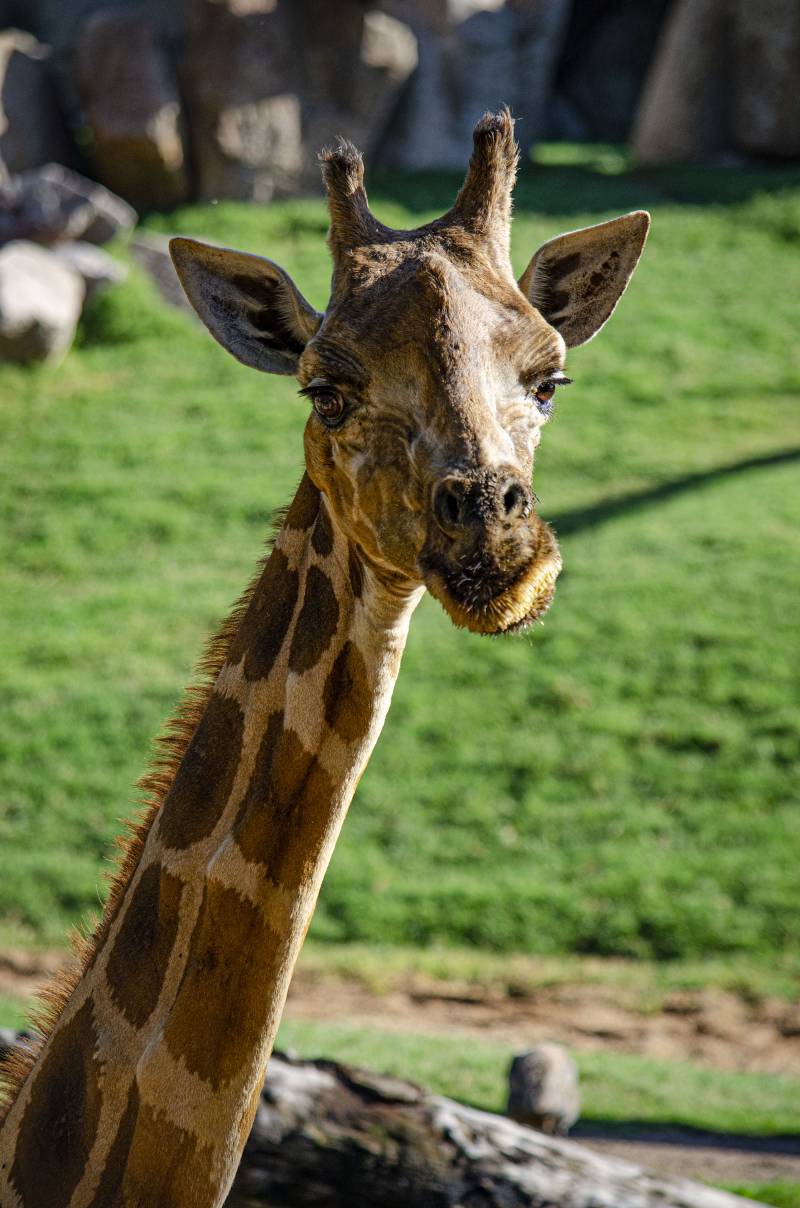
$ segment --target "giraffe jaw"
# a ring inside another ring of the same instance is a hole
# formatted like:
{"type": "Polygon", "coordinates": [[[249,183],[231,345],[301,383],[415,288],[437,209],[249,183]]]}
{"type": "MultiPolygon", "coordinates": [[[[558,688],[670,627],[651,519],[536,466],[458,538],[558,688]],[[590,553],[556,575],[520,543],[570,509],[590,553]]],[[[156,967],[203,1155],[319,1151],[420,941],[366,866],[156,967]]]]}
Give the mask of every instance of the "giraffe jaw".
{"type": "Polygon", "coordinates": [[[495,635],[523,632],[545,613],[553,599],[557,578],[562,566],[560,552],[554,532],[545,522],[539,520],[536,552],[532,560],[514,581],[486,603],[471,605],[458,601],[447,586],[442,575],[435,571],[426,577],[426,585],[456,625],[480,634],[495,635]]]}

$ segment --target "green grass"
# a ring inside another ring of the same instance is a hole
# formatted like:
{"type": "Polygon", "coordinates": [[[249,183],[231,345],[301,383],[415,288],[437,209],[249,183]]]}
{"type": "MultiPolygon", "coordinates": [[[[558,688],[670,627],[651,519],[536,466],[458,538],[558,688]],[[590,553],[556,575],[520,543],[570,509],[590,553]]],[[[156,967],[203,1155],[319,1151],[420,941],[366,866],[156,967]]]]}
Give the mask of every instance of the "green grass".
{"type": "Polygon", "coordinates": [[[767,1184],[741,1186],[743,1185],[724,1184],[723,1189],[744,1197],[754,1199],[765,1204],[772,1205],[776,1208],[800,1208],[800,1183],[781,1181],[767,1184]]]}
{"type": "MultiPolygon", "coordinates": [[[[800,1082],[789,1078],[712,1070],[672,1061],[666,1062],[615,1053],[574,1052],[580,1071],[583,1122],[675,1124],[713,1131],[757,1135],[784,1134],[797,1132],[800,1082]]],[[[277,1047],[287,1048],[306,1058],[323,1056],[408,1078],[435,1091],[492,1112],[503,1111],[508,1067],[514,1047],[473,1037],[392,1033],[339,1023],[289,1019],[282,1024],[277,1047]]]]}
{"type": "MultiPolygon", "coordinates": [[[[799,816],[795,780],[799,748],[798,640],[800,372],[796,300],[800,291],[800,178],[797,172],[686,171],[634,175],[606,151],[594,162],[550,154],[551,163],[527,168],[518,191],[512,252],[520,271],[543,238],[640,204],[653,209],[653,232],[641,267],[607,330],[568,360],[575,381],[544,437],[535,478],[543,512],[560,530],[566,567],[552,612],[532,638],[491,642],[455,630],[431,599],[418,609],[390,716],[333,860],[312,932],[320,942],[478,945],[492,950],[681,959],[796,959],[800,953],[799,816]]],[[[104,862],[157,729],[177,698],[207,633],[235,598],[257,559],[273,507],[286,502],[300,473],[304,406],[290,382],[262,377],[237,365],[198,327],[161,306],[137,273],[91,308],[77,346],[58,370],[0,370],[0,559],[5,620],[0,641],[0,913],[4,934],[49,943],[102,898],[104,862]]],[[[324,305],[329,274],[322,203],[310,201],[251,208],[233,204],[188,208],[149,224],[263,252],[287,266],[315,305],[324,305]]],[[[376,211],[388,222],[414,225],[449,203],[457,181],[436,175],[410,180],[386,176],[371,190],[376,211]]]]}
{"type": "Polygon", "coordinates": [[[20,1029],[25,1029],[29,1024],[27,1009],[30,1004],[18,997],[6,994],[0,994],[0,1027],[20,1029]]]}
{"type": "Polygon", "coordinates": [[[435,946],[420,948],[353,943],[325,944],[311,938],[303,948],[299,965],[306,974],[358,980],[368,989],[380,994],[407,987],[411,979],[427,979],[433,983],[470,983],[490,994],[512,997],[530,996],[543,988],[568,985],[593,986],[612,991],[631,1009],[647,1014],[661,1011],[666,997],[678,992],[716,990],[738,996],[752,1005],[770,997],[792,1000],[800,998],[800,963],[788,953],[769,962],[745,957],[661,962],[639,959],[562,955],[528,955],[517,953],[492,953],[484,949],[435,946]]]}

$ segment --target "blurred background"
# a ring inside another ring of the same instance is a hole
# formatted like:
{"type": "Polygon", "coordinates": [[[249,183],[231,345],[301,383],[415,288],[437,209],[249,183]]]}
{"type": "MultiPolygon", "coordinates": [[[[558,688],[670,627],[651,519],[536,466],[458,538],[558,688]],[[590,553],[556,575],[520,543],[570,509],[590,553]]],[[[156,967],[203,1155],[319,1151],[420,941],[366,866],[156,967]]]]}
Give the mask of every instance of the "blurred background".
{"type": "Polygon", "coordinates": [[[518,272],[547,237],[639,207],[652,210],[654,227],[642,262],[608,329],[569,358],[573,386],[546,431],[535,471],[541,512],[558,530],[566,563],[553,609],[532,637],[494,642],[455,630],[431,599],[419,607],[387,725],[354,802],[321,896],[283,1026],[282,1043],[391,1070],[496,1111],[510,1054],[544,1039],[569,1045],[581,1070],[584,1138],[785,1205],[800,1205],[800,816],[798,810],[800,503],[800,4],[786,0],[387,0],[386,4],[340,0],[0,0],[0,564],[4,619],[0,650],[0,1023],[20,1023],[26,996],[63,957],[67,927],[100,907],[109,855],[157,730],[176,702],[206,637],[249,579],[275,508],[287,502],[301,474],[305,406],[290,382],[258,376],[230,360],[183,307],[165,247],[175,232],[264,254],[284,265],[316,307],[325,308],[330,273],[316,152],[341,133],[365,150],[372,209],[390,226],[416,227],[450,205],[467,162],[473,124],[485,109],[511,105],[522,150],[512,249],[518,272]]]}

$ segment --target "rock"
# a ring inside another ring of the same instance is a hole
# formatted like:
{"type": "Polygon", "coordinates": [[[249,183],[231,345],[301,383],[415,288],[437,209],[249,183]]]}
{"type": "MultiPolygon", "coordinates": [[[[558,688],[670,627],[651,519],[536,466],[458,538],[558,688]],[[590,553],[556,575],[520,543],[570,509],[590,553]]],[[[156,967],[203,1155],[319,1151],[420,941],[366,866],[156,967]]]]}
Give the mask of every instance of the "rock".
{"type": "MultiPolygon", "coordinates": [[[[38,38],[52,47],[55,55],[61,57],[71,52],[78,40],[82,28],[90,17],[99,10],[113,8],[118,10],[131,7],[132,2],[151,19],[155,21],[170,39],[179,39],[182,32],[184,17],[182,0],[11,0],[11,6],[25,16],[25,28],[31,28],[38,38]]],[[[0,0],[0,15],[4,5],[0,0]]]]}
{"type": "Polygon", "coordinates": [[[649,164],[696,160],[717,154],[731,146],[730,119],[731,90],[728,74],[730,59],[728,13],[730,0],[678,0],[665,25],[642,94],[632,134],[632,150],[640,163],[649,164]]]}
{"type": "Polygon", "coordinates": [[[733,57],[736,85],[729,93],[733,107],[732,124],[737,147],[743,151],[763,155],[787,157],[800,155],[800,7],[795,0],[762,0],[757,4],[742,0],[734,0],[733,57]]]}
{"type": "Polygon", "coordinates": [[[277,193],[291,193],[298,187],[302,165],[302,138],[300,104],[294,89],[297,57],[293,52],[284,18],[275,0],[190,0],[188,11],[188,35],[182,73],[187,108],[191,116],[192,141],[199,196],[204,199],[223,197],[267,202],[277,193]]]}
{"type": "Polygon", "coordinates": [[[136,224],[136,211],[123,200],[103,187],[58,164],[50,164],[21,174],[0,188],[0,245],[16,239],[28,239],[44,244],[70,240],[80,240],[95,244],[104,244],[120,232],[130,229],[136,224]]]}
{"type": "Polygon", "coordinates": [[[163,300],[169,304],[190,314],[196,319],[197,315],[178,280],[168,248],[169,240],[167,236],[136,234],[128,247],[134,260],[152,280],[163,300]]]}
{"type": "Polygon", "coordinates": [[[530,1050],[514,1057],[509,1070],[509,1089],[507,1115],[519,1123],[528,1124],[549,1135],[565,1135],[578,1118],[580,1109],[577,1068],[569,1053],[562,1046],[544,1041],[530,1050]]]}
{"type": "Polygon", "coordinates": [[[0,1030],[0,1060],[12,1049],[18,1044],[18,1035],[15,1030],[3,1027],[0,1030]]]}
{"type": "Polygon", "coordinates": [[[362,126],[360,133],[355,131],[350,136],[369,158],[375,156],[393,110],[405,84],[418,65],[417,39],[410,27],[389,14],[376,10],[365,12],[362,26],[357,87],[351,114],[346,121],[351,128],[356,114],[360,117],[362,126]]]}
{"type": "Polygon", "coordinates": [[[50,70],[48,49],[29,34],[13,29],[0,33],[0,179],[52,161],[67,162],[71,157],[70,145],[50,70]]]}
{"type": "Polygon", "coordinates": [[[413,171],[445,167],[459,170],[471,150],[475,115],[508,103],[519,120],[517,134],[524,155],[546,128],[547,100],[560,51],[570,7],[568,0],[510,0],[505,6],[451,5],[449,25],[442,29],[441,13],[437,7],[429,20],[422,5],[409,10],[409,17],[419,42],[419,65],[407,85],[387,135],[382,161],[404,170],[413,171]]]}
{"type": "Polygon", "coordinates": [[[188,188],[181,105],[176,81],[156,25],[142,11],[105,9],[94,14],[82,29],[75,51],[75,77],[83,105],[85,122],[91,134],[90,156],[100,180],[108,187],[140,208],[169,208],[186,199],[188,188]]]}
{"type": "Polygon", "coordinates": [[[316,0],[294,0],[287,13],[291,26],[293,43],[300,48],[302,85],[299,91],[303,117],[304,143],[304,185],[319,188],[317,152],[340,136],[348,138],[370,157],[374,156],[403,86],[417,64],[416,38],[409,27],[395,17],[376,10],[368,10],[363,0],[346,0],[322,9],[316,0]],[[304,38],[302,31],[313,24],[317,32],[313,39],[304,38]]]}
{"type": "Polygon", "coordinates": [[[780,156],[800,155],[800,8],[791,0],[766,0],[757,6],[744,0],[678,0],[665,26],[641,98],[632,138],[633,150],[640,162],[648,164],[698,160],[733,152],[780,156]]]}
{"type": "Polygon", "coordinates": [[[386,13],[367,11],[363,0],[337,0],[336,5],[320,5],[318,0],[190,0],[188,36],[181,77],[191,124],[199,196],[208,199],[226,197],[263,202],[307,188],[320,189],[317,151],[340,135],[353,139],[367,153],[375,149],[400,90],[416,62],[415,38],[405,24],[386,13]]]}
{"type": "Polygon", "coordinates": [[[113,284],[117,284],[125,280],[128,274],[127,266],[114,259],[97,246],[86,242],[71,242],[54,246],[53,251],[60,261],[79,273],[83,280],[87,300],[113,284]]]}
{"type": "Polygon", "coordinates": [[[638,100],[670,0],[649,0],[644,5],[637,0],[617,0],[612,5],[606,0],[583,0],[573,5],[563,40],[563,48],[553,89],[548,104],[547,137],[556,140],[622,142],[628,139],[638,100]]]}
{"type": "Polygon", "coordinates": [[[0,360],[25,363],[58,359],[68,348],[72,342],[84,299],[84,285],[81,275],[51,252],[36,245],[22,241],[14,241],[0,250],[0,360]]]}

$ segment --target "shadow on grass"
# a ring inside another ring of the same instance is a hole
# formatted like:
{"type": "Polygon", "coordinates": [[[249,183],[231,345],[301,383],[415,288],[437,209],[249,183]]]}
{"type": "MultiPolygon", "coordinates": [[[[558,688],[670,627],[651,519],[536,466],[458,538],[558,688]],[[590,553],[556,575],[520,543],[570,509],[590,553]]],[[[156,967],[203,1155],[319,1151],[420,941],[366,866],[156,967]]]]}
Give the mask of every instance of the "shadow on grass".
{"type": "MultiPolygon", "coordinates": [[[[708,205],[722,206],[740,204],[761,193],[772,193],[800,186],[800,165],[776,165],[753,163],[740,166],[714,166],[682,165],[645,169],[628,168],[612,171],[597,169],[592,160],[592,147],[581,148],[585,163],[527,163],[522,166],[514,195],[515,210],[556,215],[613,209],[629,209],[667,204],[708,205]]],[[[444,211],[450,206],[463,178],[460,172],[426,172],[406,174],[379,168],[371,174],[369,182],[372,202],[391,201],[401,204],[413,212],[444,211]]]]}
{"type": "Polygon", "coordinates": [[[699,1129],[677,1123],[666,1122],[658,1124],[633,1120],[629,1121],[608,1121],[599,1119],[581,1120],[570,1132],[570,1139],[578,1141],[587,1140],[630,1141],[656,1145],[722,1149],[743,1152],[786,1155],[800,1158],[800,1134],[752,1135],[699,1129]]]}
{"type": "Polygon", "coordinates": [[[691,474],[665,482],[653,487],[604,500],[592,506],[546,517],[561,538],[594,527],[619,516],[652,504],[660,503],[709,483],[734,476],[744,472],[786,464],[800,460],[800,448],[752,457],[733,464],[691,474]]]}

